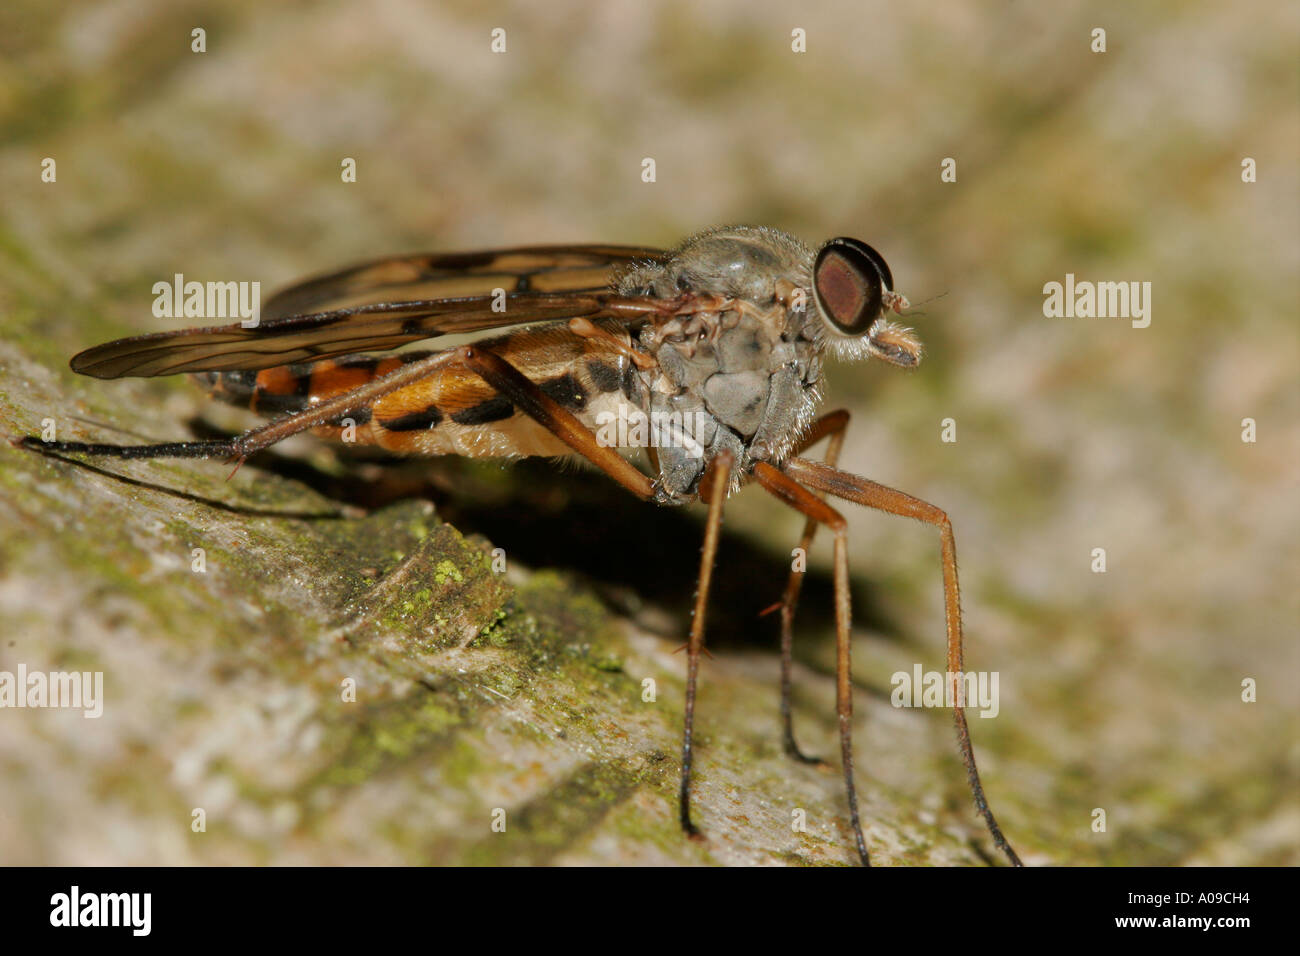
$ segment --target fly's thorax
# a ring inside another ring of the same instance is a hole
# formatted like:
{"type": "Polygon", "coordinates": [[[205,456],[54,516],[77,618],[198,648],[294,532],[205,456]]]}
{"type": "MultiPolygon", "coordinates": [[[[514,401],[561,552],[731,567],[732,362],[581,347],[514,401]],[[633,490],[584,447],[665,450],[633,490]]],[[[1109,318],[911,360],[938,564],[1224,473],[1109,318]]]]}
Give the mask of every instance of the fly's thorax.
{"type": "Polygon", "coordinates": [[[733,490],[757,460],[782,461],[810,421],[819,397],[821,336],[807,295],[788,300],[785,291],[810,287],[813,252],[796,238],[774,229],[741,226],[713,230],[693,237],[664,260],[635,267],[616,284],[621,293],[670,299],[684,295],[728,300],[734,306],[719,312],[696,311],[643,327],[638,344],[658,361],[658,368],[646,373],[651,415],[674,424],[663,430],[657,445],[660,497],[674,501],[692,497],[709,462],[724,449],[734,455],[733,490]]]}
{"type": "Polygon", "coordinates": [[[686,292],[718,295],[763,304],[772,304],[777,283],[782,279],[804,289],[810,286],[813,251],[796,237],[768,227],[736,226],[710,230],[692,237],[663,259],[632,267],[615,282],[616,289],[623,295],[650,295],[668,299],[686,292]]]}
{"type": "Polygon", "coordinates": [[[667,425],[658,431],[659,487],[667,500],[676,500],[693,495],[710,460],[726,449],[736,460],[733,488],[758,460],[781,462],[811,419],[818,399],[821,365],[817,342],[804,310],[778,302],[760,305],[744,300],[725,312],[694,312],[642,329],[639,345],[657,359],[658,367],[646,374],[651,418],[667,425]]]}

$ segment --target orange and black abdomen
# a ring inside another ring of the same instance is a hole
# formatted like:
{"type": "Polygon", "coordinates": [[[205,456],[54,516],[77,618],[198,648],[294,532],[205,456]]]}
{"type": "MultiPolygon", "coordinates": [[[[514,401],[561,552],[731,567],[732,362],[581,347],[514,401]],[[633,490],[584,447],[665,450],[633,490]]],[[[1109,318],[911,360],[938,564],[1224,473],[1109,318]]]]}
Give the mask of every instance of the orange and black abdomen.
{"type": "MultiPolygon", "coordinates": [[[[264,417],[278,417],[303,410],[323,400],[353,389],[391,372],[403,364],[428,356],[429,352],[409,352],[398,356],[376,357],[359,355],[310,363],[292,364],[254,371],[231,371],[199,373],[194,377],[219,400],[248,409],[264,417]]],[[[366,407],[349,416],[358,424],[368,421],[371,411],[366,407]]]]}
{"type": "MultiPolygon", "coordinates": [[[[570,449],[551,432],[518,410],[513,403],[473,372],[463,367],[449,366],[348,413],[343,419],[311,430],[321,437],[379,446],[395,452],[428,455],[456,454],[477,457],[555,456],[570,454],[570,449]]],[[[615,415],[620,405],[643,407],[647,391],[624,349],[611,348],[606,340],[578,337],[559,324],[517,331],[482,343],[526,374],[547,395],[594,429],[603,415],[615,415]]],[[[414,351],[385,356],[357,355],[250,371],[207,372],[195,376],[218,399],[273,418],[292,414],[364,385],[435,352],[414,351]]],[[[611,323],[608,331],[619,333],[630,346],[629,332],[611,323]]]]}

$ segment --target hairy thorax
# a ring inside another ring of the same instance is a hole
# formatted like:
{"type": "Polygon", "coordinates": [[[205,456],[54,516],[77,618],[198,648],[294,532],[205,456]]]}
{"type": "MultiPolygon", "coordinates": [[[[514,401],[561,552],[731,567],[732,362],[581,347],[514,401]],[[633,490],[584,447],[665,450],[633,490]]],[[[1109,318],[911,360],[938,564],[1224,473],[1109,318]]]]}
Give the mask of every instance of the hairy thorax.
{"type": "Polygon", "coordinates": [[[658,488],[662,500],[675,501],[693,496],[710,461],[723,450],[734,456],[733,489],[757,461],[782,462],[813,416],[821,375],[817,324],[804,297],[790,292],[808,287],[810,252],[794,239],[772,230],[733,228],[700,235],[663,262],[633,270],[618,283],[624,294],[649,293],[664,298],[693,294],[706,303],[713,297],[720,305],[644,326],[636,341],[658,364],[642,372],[651,421],[671,423],[657,432],[658,488]]]}

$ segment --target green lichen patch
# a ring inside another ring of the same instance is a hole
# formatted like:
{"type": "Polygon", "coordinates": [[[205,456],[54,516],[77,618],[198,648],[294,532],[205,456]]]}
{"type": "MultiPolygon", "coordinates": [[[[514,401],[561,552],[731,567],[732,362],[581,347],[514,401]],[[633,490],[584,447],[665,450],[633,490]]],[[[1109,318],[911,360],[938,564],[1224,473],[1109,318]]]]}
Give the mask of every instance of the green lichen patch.
{"type": "Polygon", "coordinates": [[[473,718],[475,709],[454,698],[430,693],[423,688],[417,687],[411,691],[411,696],[350,705],[340,704],[331,720],[327,737],[333,750],[320,774],[304,784],[304,794],[313,792],[319,787],[335,787],[353,785],[366,781],[427,751],[473,718]]]}
{"type": "Polygon", "coordinates": [[[361,645],[382,635],[394,637],[425,653],[466,644],[499,623],[511,590],[503,576],[493,572],[480,544],[467,540],[454,527],[444,525],[421,525],[422,533],[409,536],[403,543],[399,535],[384,534],[387,544],[403,544],[386,554],[375,553],[371,565],[379,570],[366,584],[351,589],[351,597],[341,609],[349,639],[361,645]]]}

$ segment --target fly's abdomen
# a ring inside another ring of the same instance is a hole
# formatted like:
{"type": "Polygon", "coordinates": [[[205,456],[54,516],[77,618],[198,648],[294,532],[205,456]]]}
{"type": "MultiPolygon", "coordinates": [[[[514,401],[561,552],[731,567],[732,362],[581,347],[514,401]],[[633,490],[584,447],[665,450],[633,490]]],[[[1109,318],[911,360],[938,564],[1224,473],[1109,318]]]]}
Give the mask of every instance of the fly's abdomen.
{"type": "MultiPolygon", "coordinates": [[[[380,397],[312,431],[320,437],[379,446],[395,452],[422,455],[454,454],[473,457],[552,457],[573,453],[554,433],[515,407],[513,402],[467,368],[451,366],[380,397]]],[[[602,417],[614,417],[620,404],[640,406],[646,401],[636,371],[626,356],[601,341],[570,335],[564,323],[510,334],[482,343],[534,381],[541,391],[592,429],[602,417]]],[[[434,353],[425,351],[378,357],[361,355],[247,371],[210,372],[194,376],[217,398],[270,418],[290,415],[355,389],[434,353]]]]}
{"type": "MultiPolygon", "coordinates": [[[[264,417],[277,418],[305,410],[320,402],[360,387],[430,353],[413,352],[381,358],[361,355],[308,363],[289,364],[260,370],[195,373],[194,378],[221,401],[244,408],[264,417]]],[[[371,427],[372,411],[368,405],[351,411],[333,423],[311,430],[320,437],[352,441],[362,444],[383,444],[371,427]]]]}
{"type": "Polygon", "coordinates": [[[304,410],[319,402],[351,390],[392,372],[403,364],[428,356],[424,351],[379,358],[364,356],[346,356],[339,359],[279,366],[255,371],[231,371],[198,373],[193,377],[217,399],[267,417],[278,417],[304,410]]]}

